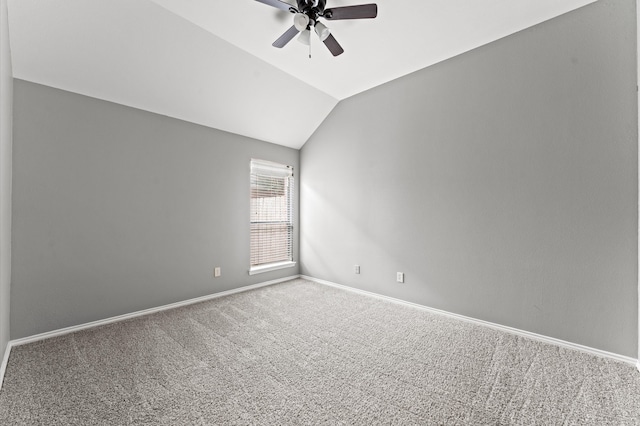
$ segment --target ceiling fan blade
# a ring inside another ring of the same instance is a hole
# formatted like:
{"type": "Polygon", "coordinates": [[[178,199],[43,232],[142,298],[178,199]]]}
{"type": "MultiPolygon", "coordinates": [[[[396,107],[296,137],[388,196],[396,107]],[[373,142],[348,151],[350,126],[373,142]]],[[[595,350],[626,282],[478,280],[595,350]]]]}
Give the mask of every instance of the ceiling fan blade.
{"type": "Polygon", "coordinates": [[[295,8],[295,7],[285,2],[278,0],[255,0],[257,1],[264,4],[283,10],[288,11],[292,8],[296,9],[295,8]]]}
{"type": "Polygon", "coordinates": [[[337,56],[343,53],[344,51],[343,49],[331,33],[327,38],[323,41],[324,43],[332,54],[333,56],[337,56]]]}
{"type": "Polygon", "coordinates": [[[349,6],[332,8],[324,10],[324,18],[330,20],[359,19],[375,18],[377,15],[377,4],[365,4],[361,5],[349,6]]]}
{"type": "Polygon", "coordinates": [[[299,32],[295,25],[291,27],[272,44],[272,46],[279,48],[283,47],[299,32]]]}

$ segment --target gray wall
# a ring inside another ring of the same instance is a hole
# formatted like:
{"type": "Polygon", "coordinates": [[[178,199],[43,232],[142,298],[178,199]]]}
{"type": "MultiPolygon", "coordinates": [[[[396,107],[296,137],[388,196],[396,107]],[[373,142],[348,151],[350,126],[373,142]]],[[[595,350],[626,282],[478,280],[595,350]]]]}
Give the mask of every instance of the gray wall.
{"type": "Polygon", "coordinates": [[[11,152],[12,142],[12,117],[13,85],[9,38],[7,7],[6,0],[0,0],[0,360],[3,355],[10,337],[10,290],[11,268],[11,196],[12,156],[11,152]]]}
{"type": "Polygon", "coordinates": [[[302,149],[301,240],[302,273],[346,285],[632,357],[637,356],[637,122],[635,1],[604,0],[358,95],[341,102],[302,149]],[[397,270],[405,273],[405,284],[395,283],[397,270]],[[362,275],[353,274],[353,264],[361,265],[362,275]]]}
{"type": "Polygon", "coordinates": [[[16,79],[14,90],[13,271],[11,294],[11,339],[17,338],[296,274],[299,267],[249,276],[249,165],[251,157],[290,164],[298,171],[299,151],[196,125],[174,119],[16,79]],[[222,277],[213,279],[213,266],[222,267],[222,277]]]}

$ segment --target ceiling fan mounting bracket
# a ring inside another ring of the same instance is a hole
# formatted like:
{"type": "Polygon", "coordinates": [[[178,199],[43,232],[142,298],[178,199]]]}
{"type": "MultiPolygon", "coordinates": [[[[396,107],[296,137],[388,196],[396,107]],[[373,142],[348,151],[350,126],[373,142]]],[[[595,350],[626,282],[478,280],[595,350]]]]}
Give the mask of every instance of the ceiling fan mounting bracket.
{"type": "Polygon", "coordinates": [[[323,11],[326,5],[326,0],[296,0],[299,9],[302,10],[312,9],[316,9],[321,12],[322,11],[323,11]]]}
{"type": "Polygon", "coordinates": [[[326,0],[297,0],[298,9],[300,13],[303,13],[309,17],[311,21],[317,22],[318,18],[322,16],[326,5],[326,0]]]}

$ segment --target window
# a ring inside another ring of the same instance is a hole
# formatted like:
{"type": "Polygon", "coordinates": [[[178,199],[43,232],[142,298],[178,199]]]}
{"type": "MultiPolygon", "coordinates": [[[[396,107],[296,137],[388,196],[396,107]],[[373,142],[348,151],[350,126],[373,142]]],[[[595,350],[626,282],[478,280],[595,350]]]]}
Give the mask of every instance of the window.
{"type": "Polygon", "coordinates": [[[294,185],[293,168],[288,166],[261,160],[251,160],[250,185],[250,274],[259,273],[296,265],[293,261],[293,189],[294,185]]]}

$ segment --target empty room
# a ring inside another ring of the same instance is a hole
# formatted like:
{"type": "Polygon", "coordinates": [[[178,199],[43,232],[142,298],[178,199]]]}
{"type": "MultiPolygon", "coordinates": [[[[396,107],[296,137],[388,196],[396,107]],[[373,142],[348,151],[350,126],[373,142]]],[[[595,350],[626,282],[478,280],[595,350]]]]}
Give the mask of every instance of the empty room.
{"type": "Polygon", "coordinates": [[[0,0],[0,425],[210,425],[229,424],[640,425],[638,237],[638,11],[636,0],[473,0],[0,0]]]}

